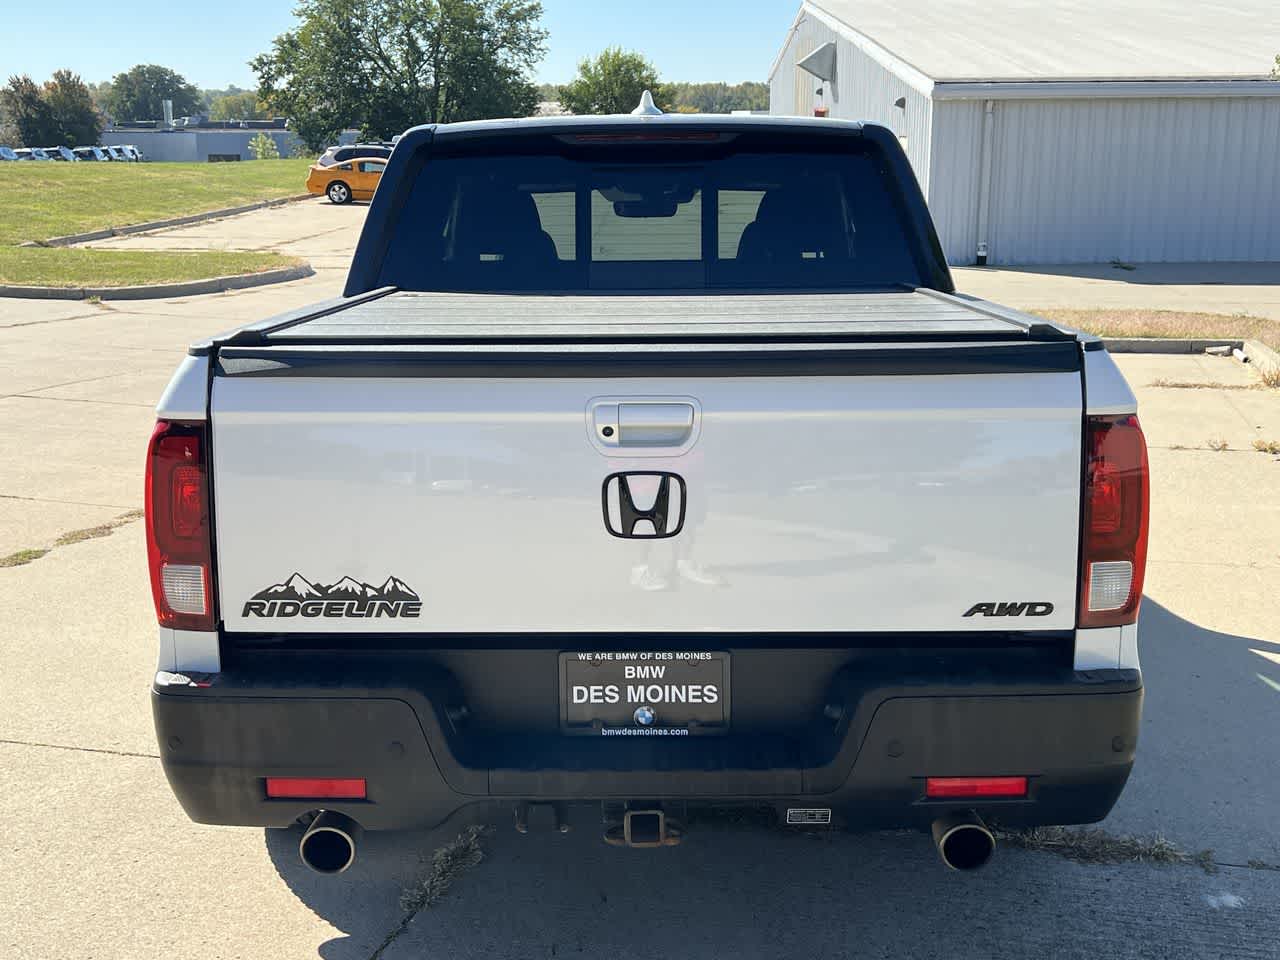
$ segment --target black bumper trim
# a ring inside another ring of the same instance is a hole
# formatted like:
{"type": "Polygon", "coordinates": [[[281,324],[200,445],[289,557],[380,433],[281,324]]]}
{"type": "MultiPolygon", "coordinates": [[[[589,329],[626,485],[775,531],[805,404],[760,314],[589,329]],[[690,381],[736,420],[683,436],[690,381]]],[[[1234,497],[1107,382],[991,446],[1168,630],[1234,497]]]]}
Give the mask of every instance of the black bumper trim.
{"type": "Polygon", "coordinates": [[[319,805],[349,814],[371,830],[433,826],[472,804],[518,800],[684,799],[723,802],[787,802],[834,807],[847,821],[872,826],[923,826],[949,805],[923,802],[923,776],[1029,775],[1029,798],[978,805],[1009,824],[1080,823],[1101,820],[1117,799],[1132,766],[1143,699],[1138,671],[1110,670],[1019,680],[937,678],[910,684],[880,682],[862,672],[841,671],[831,684],[841,715],[785,731],[750,731],[718,737],[619,740],[467,731],[453,711],[459,695],[445,671],[416,675],[411,689],[392,676],[382,685],[358,678],[268,683],[223,673],[208,688],[171,686],[153,689],[152,704],[165,773],[184,808],[198,822],[282,827],[319,805]],[[365,776],[370,794],[364,802],[268,801],[261,782],[267,776],[365,776]]]}

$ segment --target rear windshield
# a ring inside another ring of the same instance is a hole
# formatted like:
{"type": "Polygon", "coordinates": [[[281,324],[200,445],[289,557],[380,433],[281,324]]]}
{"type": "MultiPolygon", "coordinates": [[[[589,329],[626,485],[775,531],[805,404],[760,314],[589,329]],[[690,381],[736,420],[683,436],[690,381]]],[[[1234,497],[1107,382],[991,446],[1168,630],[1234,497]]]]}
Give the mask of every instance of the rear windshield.
{"type": "Polygon", "coordinates": [[[796,152],[768,149],[613,146],[582,151],[562,144],[527,152],[433,156],[423,168],[398,219],[380,282],[405,289],[473,292],[769,288],[810,289],[921,285],[896,186],[876,147],[842,137],[838,149],[796,152]]]}

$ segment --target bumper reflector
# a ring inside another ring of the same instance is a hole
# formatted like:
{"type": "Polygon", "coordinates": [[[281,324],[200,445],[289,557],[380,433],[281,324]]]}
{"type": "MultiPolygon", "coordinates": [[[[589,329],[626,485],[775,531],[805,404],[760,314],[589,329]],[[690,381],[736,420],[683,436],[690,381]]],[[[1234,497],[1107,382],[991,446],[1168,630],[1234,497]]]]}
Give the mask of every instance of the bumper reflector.
{"type": "Polygon", "coordinates": [[[366,780],[362,778],[314,778],[268,777],[266,781],[266,793],[269,798],[314,799],[366,799],[366,780]]]}
{"type": "Polygon", "coordinates": [[[926,797],[932,799],[1025,797],[1028,789],[1028,778],[1024,776],[1003,776],[1001,777],[931,777],[926,779],[926,797]]]}

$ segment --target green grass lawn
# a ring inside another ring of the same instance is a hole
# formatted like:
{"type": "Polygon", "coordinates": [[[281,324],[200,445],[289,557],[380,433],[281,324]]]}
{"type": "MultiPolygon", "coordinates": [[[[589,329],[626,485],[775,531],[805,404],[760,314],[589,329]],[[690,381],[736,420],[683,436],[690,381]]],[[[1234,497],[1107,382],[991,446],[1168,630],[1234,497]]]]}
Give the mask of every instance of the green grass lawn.
{"type": "Polygon", "coordinates": [[[187,215],[304,193],[309,158],[228,163],[0,163],[0,246],[187,215]]]}
{"type": "Polygon", "coordinates": [[[298,259],[273,253],[220,251],[185,252],[114,250],[83,248],[36,248],[0,246],[0,283],[22,285],[65,287],[109,287],[185,281],[260,272],[299,263],[298,259]]]}

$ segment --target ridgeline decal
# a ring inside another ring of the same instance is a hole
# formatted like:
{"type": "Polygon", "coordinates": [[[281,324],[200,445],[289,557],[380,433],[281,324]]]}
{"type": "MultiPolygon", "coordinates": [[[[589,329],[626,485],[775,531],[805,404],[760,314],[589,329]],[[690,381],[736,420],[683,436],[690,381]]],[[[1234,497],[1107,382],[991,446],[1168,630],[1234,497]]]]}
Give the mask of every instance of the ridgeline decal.
{"type": "Polygon", "coordinates": [[[396,577],[390,576],[379,588],[346,576],[331,585],[313,584],[296,572],[286,581],[260,591],[244,604],[242,617],[283,618],[420,618],[422,603],[417,593],[396,577]]]}

